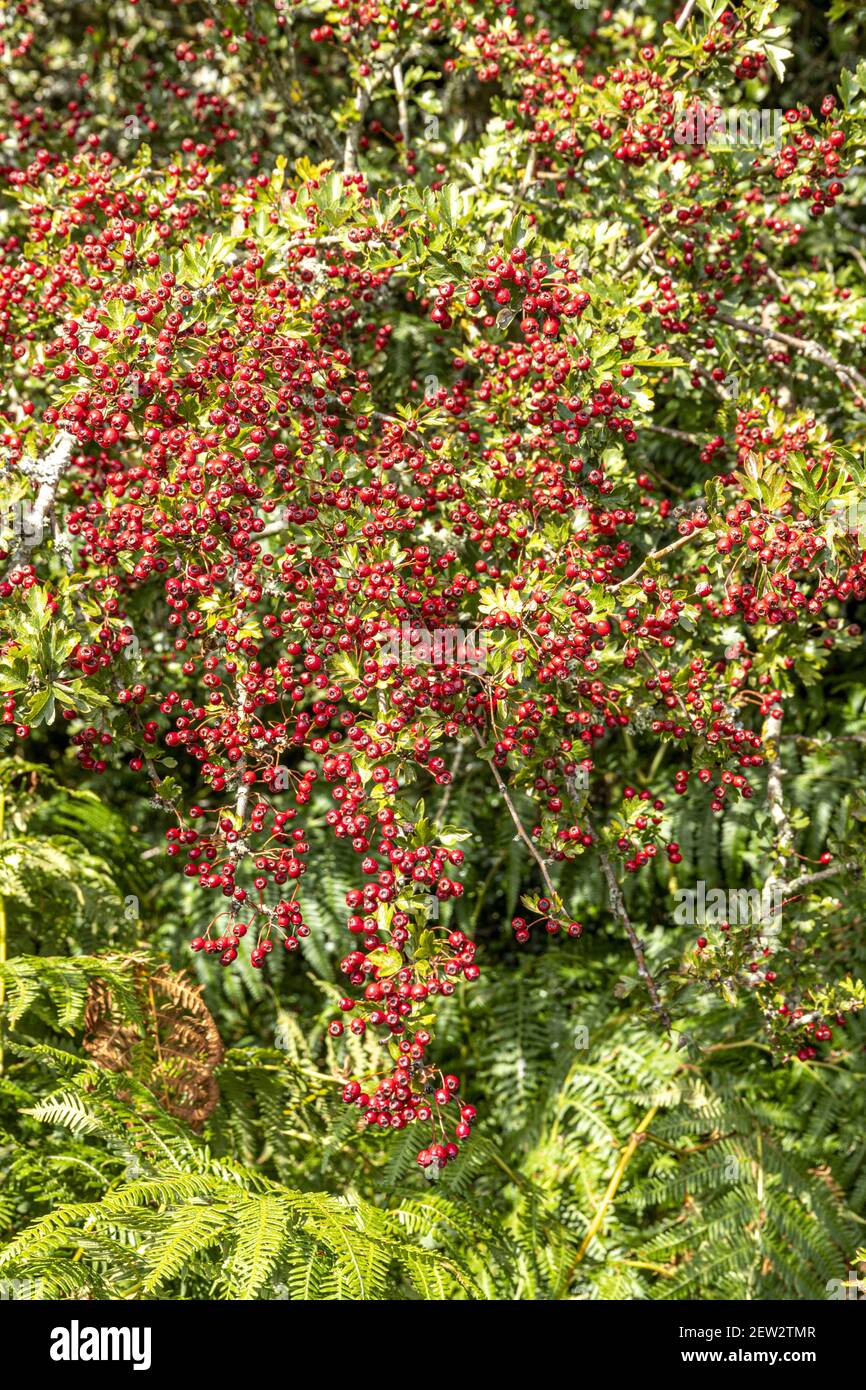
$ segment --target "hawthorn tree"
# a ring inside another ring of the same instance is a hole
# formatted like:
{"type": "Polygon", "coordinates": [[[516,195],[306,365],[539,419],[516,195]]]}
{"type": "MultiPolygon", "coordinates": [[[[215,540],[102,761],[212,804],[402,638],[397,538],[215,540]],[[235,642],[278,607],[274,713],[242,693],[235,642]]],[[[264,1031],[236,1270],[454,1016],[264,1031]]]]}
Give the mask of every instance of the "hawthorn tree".
{"type": "MultiPolygon", "coordinates": [[[[353,851],[326,1064],[359,1126],[413,1132],[418,1164],[436,1176],[472,1140],[474,1093],[437,1050],[437,1021],[450,996],[475,983],[503,928],[534,958],[544,937],[590,969],[592,939],[626,945],[606,976],[674,1062],[701,1054],[700,1018],[729,1009],[713,1046],[736,1046],[744,1017],[778,1065],[841,1065],[844,1030],[866,999],[857,971],[864,795],[857,781],[816,821],[791,778],[826,788],[861,750],[866,296],[859,201],[866,130],[866,66],[841,68],[820,6],[803,36],[775,0],[658,0],[623,8],[440,1],[104,1],[63,11],[29,0],[3,11],[0,283],[3,347],[2,745],[10,767],[78,764],[63,780],[161,827],[165,854],[196,896],[195,965],[211,991],[217,966],[272,972],[276,953],[309,952],[329,871],[328,837],[353,851]],[[485,835],[459,789],[479,790],[521,862],[493,921],[478,894],[485,835]],[[699,880],[728,904],[675,925],[674,903],[699,880]],[[728,862],[697,852],[693,830],[717,822],[728,862]],[[771,912],[732,912],[731,893],[769,893],[771,912]]],[[[831,17],[840,47],[858,31],[857,6],[836,0],[831,17]]]]}

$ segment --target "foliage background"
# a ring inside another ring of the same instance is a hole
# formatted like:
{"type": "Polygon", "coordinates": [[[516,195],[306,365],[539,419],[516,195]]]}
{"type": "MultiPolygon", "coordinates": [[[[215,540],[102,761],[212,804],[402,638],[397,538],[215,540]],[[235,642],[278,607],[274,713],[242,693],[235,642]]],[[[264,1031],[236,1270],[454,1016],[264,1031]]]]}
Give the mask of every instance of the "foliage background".
{"type": "MultiPolygon", "coordinates": [[[[324,792],[308,808],[316,891],[304,893],[312,933],[299,960],[276,953],[266,973],[212,970],[187,947],[208,916],[191,886],[163,869],[163,819],[136,779],[112,767],[109,782],[77,770],[63,729],[41,725],[24,761],[10,751],[4,765],[0,877],[6,946],[1,1105],[0,1276],[50,1297],[307,1299],[822,1298],[856,1266],[866,1218],[866,1095],[863,1021],[855,1014],[820,1063],[776,1062],[750,997],[726,1003],[686,984],[677,997],[673,1038],[662,1035],[648,1010],[598,868],[585,856],[562,867],[557,888],[585,926],[583,939],[512,944],[507,923],[537,879],[491,784],[456,771],[448,819],[473,831],[465,895],[444,910],[479,943],[482,980],[444,1003],[438,1036],[441,1062],[460,1074],[482,1117],[462,1160],[431,1181],[417,1170],[413,1135],[359,1134],[333,1080],[339,1060],[326,1031],[340,987],[345,889],[352,884],[353,855],[326,835],[324,792]],[[186,1063],[165,1045],[171,1029],[186,1029],[218,1087],[218,1104],[190,1125],[169,1112],[186,1063]],[[102,981],[134,1033],[118,1073],[94,1061],[91,981],[102,981]],[[152,984],[163,965],[196,978],[203,991],[165,1004],[152,984]],[[225,1054],[208,1053],[206,1006],[225,1054]]],[[[26,5],[3,16],[34,38],[3,74],[7,104],[60,111],[86,87],[88,122],[125,159],[158,157],[200,131],[199,116],[164,84],[184,72],[178,46],[210,10],[231,28],[274,20],[270,5],[168,5],[26,5]]],[[[866,684],[862,642],[842,644],[792,691],[786,707],[788,794],[801,854],[813,860],[827,847],[856,857],[862,827],[866,684]]],[[[243,42],[222,52],[220,72],[189,83],[218,91],[239,134],[219,155],[236,178],[276,159],[328,158],[351,123],[351,100],[338,55],[319,64],[312,102],[243,42]]],[[[458,158],[482,171],[489,205],[478,216],[502,217],[494,182],[519,183],[523,154],[504,138],[498,110],[510,95],[460,75],[427,77],[413,117],[430,107],[442,146],[421,154],[417,187],[458,158]]],[[[767,104],[819,103],[864,37],[859,5],[782,5],[792,53],[781,84],[753,95],[767,104]]],[[[766,827],[754,806],[729,807],[722,819],[695,803],[675,825],[684,860],[677,881],[738,885],[765,861],[766,827]]],[[[832,316],[832,286],[850,285],[863,323],[861,178],[850,183],[840,214],[808,229],[815,269],[812,314],[832,316]]],[[[670,866],[659,862],[628,885],[629,908],[656,967],[693,946],[694,929],[670,927],[670,866]]],[[[805,920],[834,976],[864,974],[863,889],[846,878],[843,914],[819,896],[805,920]]],[[[380,386],[447,369],[418,314],[395,313],[380,386]]],[[[657,400],[654,421],[686,435],[732,425],[723,403],[672,387],[657,400]]],[[[647,433],[638,445],[645,465],[700,498],[706,471],[682,442],[647,433]]],[[[674,771],[639,734],[617,751],[620,778],[671,792],[674,771]]],[[[597,42],[626,49],[629,14],[658,27],[670,14],[665,0],[608,15],[597,42]]],[[[537,12],[556,34],[590,35],[596,15],[553,0],[537,12]]],[[[590,233],[601,236],[616,181],[599,165],[590,233]]],[[[829,419],[843,414],[832,380],[806,380],[829,419]]],[[[548,212],[547,235],[569,236],[570,198],[548,212]]],[[[306,29],[330,8],[314,0],[292,20],[306,29]]],[[[390,153],[370,150],[373,177],[386,178],[390,153]]],[[[862,418],[842,420],[852,449],[862,442],[862,418]]],[[[755,357],[740,364],[758,391],[764,365],[755,357]]],[[[196,786],[182,766],[173,774],[191,796],[196,786]]]]}

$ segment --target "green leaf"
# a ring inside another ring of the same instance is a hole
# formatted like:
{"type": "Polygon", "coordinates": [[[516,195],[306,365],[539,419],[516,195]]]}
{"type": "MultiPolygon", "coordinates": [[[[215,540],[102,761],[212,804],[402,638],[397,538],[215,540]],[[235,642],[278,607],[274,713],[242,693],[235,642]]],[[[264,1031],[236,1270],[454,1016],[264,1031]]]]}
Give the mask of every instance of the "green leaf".
{"type": "Polygon", "coordinates": [[[403,960],[401,953],[393,947],[384,947],[375,950],[367,956],[367,960],[376,967],[380,979],[388,978],[394,975],[402,968],[403,960]]]}
{"type": "Polygon", "coordinates": [[[30,724],[38,725],[41,723],[52,724],[55,714],[55,700],[51,689],[42,689],[32,697],[27,710],[27,719],[30,724]]]}

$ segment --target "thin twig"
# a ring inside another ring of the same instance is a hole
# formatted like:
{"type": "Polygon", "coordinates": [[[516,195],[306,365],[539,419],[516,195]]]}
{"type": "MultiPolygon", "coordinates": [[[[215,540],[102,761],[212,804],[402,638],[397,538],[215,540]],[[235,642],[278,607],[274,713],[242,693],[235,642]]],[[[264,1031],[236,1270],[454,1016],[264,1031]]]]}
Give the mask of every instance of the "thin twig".
{"type": "Polygon", "coordinates": [[[691,16],[695,6],[696,0],[686,0],[686,3],[679,17],[675,23],[675,29],[681,33],[691,16]]]}
{"type": "Polygon", "coordinates": [[[358,114],[357,120],[352,124],[347,132],[344,151],[343,172],[348,175],[358,172],[358,154],[360,139],[363,130],[364,118],[370,103],[370,96],[364,87],[358,87],[356,94],[356,106],[358,114]]]}
{"type": "Polygon", "coordinates": [[[789,894],[841,873],[849,873],[857,871],[859,866],[853,861],[845,861],[819,871],[805,873],[781,885],[780,889],[782,896],[787,897],[789,894]]]}
{"type": "Polygon", "coordinates": [[[408,104],[405,90],[403,74],[402,63],[398,60],[394,65],[392,72],[398,109],[398,121],[403,143],[404,156],[411,143],[411,135],[408,104]]]}
{"type": "Polygon", "coordinates": [[[719,321],[737,330],[770,342],[775,341],[790,347],[801,355],[819,363],[833,372],[841,384],[851,389],[859,388],[857,394],[866,393],[866,379],[857,370],[838,361],[829,350],[812,340],[799,338],[775,328],[765,328],[746,320],[736,318],[723,312],[718,312],[715,316],[719,321]]]}
{"type": "MultiPolygon", "coordinates": [[[[548,894],[554,903],[558,903],[560,899],[550,877],[547,865],[524,826],[507,787],[494,763],[491,760],[488,764],[519,836],[529,850],[540,870],[548,894]]],[[[473,730],[478,744],[483,747],[484,740],[478,730],[473,730]]]]}
{"type": "Polygon", "coordinates": [[[611,591],[631,582],[639,575],[649,562],[660,559],[680,548],[693,538],[695,533],[692,531],[685,535],[679,536],[676,541],[661,549],[647,555],[635,571],[631,574],[610,586],[611,591]]]}
{"type": "Polygon", "coordinates": [[[661,1000],[654,978],[647,964],[643,946],[636,933],[627,912],[621,890],[608,857],[601,845],[591,823],[586,821],[595,840],[601,868],[607,884],[611,909],[623,926],[632,948],[637,964],[638,974],[645,984],[653,1008],[667,1032],[671,1028],[671,1019],[661,1000]]]}
{"type": "Polygon", "coordinates": [[[661,227],[656,227],[654,231],[637,247],[629,254],[619,272],[620,277],[628,274],[637,262],[656,245],[663,233],[661,227]]]}
{"type": "MultiPolygon", "coordinates": [[[[305,126],[308,137],[319,138],[335,159],[339,153],[338,143],[323,117],[312,107],[301,82],[291,36],[288,35],[285,50],[289,66],[289,73],[284,72],[269,40],[262,45],[274,90],[287,116],[298,121],[305,126]]],[[[252,32],[257,40],[264,37],[256,19],[254,6],[250,6],[245,13],[252,32]]],[[[213,0],[205,0],[219,35],[223,26],[218,4],[213,0]]]]}
{"type": "Polygon", "coordinates": [[[660,434],[687,443],[695,445],[699,445],[701,441],[695,435],[667,426],[645,422],[640,425],[641,429],[660,434]]]}
{"type": "Polygon", "coordinates": [[[445,824],[445,816],[456,782],[459,771],[466,751],[467,745],[461,742],[457,747],[451,772],[451,779],[446,786],[442,800],[437,810],[434,823],[439,829],[445,824]]]}

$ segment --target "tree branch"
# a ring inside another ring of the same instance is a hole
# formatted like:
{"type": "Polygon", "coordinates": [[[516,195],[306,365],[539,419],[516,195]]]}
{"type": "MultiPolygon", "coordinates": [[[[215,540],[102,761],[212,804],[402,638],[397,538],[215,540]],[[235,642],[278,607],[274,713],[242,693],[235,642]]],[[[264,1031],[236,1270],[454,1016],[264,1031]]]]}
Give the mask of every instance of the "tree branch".
{"type": "Polygon", "coordinates": [[[652,1007],[667,1032],[671,1027],[671,1019],[661,1000],[654,978],[647,964],[643,946],[638,937],[627,913],[621,891],[606,853],[599,848],[599,861],[607,883],[611,908],[614,914],[620,921],[624,928],[636,960],[638,973],[645,985],[651,1001],[652,1007]]]}
{"type": "Polygon", "coordinates": [[[608,857],[591,822],[586,817],[588,826],[594,838],[601,868],[607,884],[611,909],[623,926],[630,942],[637,963],[638,973],[646,987],[654,1010],[660,1019],[666,1031],[670,1029],[671,1022],[670,1017],[661,1000],[657,986],[647,964],[642,944],[638,938],[627,912],[621,890],[608,857]]]}
{"type": "Polygon", "coordinates": [[[835,374],[840,383],[859,394],[866,393],[866,378],[855,369],[840,362],[823,346],[811,340],[796,337],[777,329],[766,328],[746,320],[736,318],[724,312],[718,312],[714,317],[719,321],[737,330],[768,341],[775,341],[790,347],[801,355],[826,367],[835,374]]]}
{"type": "Polygon", "coordinates": [[[660,225],[637,247],[629,255],[618,273],[622,276],[628,274],[637,262],[656,245],[663,234],[660,225]]]}
{"type": "MultiPolygon", "coordinates": [[[[519,836],[529,850],[539,868],[549,897],[556,903],[561,901],[551,880],[546,863],[523,824],[506,785],[494,763],[491,760],[488,764],[519,836]]],[[[478,730],[474,730],[475,738],[481,747],[484,741],[478,730]]]]}
{"type": "Polygon", "coordinates": [[[854,861],[845,861],[819,871],[805,873],[781,885],[780,892],[784,896],[841,873],[849,873],[857,871],[859,867],[854,861]]]}
{"type": "Polygon", "coordinates": [[[358,114],[358,118],[350,127],[347,133],[344,150],[343,169],[344,174],[352,174],[358,172],[358,151],[365,115],[370,103],[370,94],[362,87],[358,87],[356,94],[356,103],[358,114]]]}
{"type": "MultiPolygon", "coordinates": [[[[309,138],[318,138],[336,160],[339,154],[339,145],[333,134],[320,114],[311,106],[301,83],[291,37],[287,36],[286,50],[290,72],[284,72],[269,40],[262,45],[273,88],[285,113],[303,125],[309,138]],[[295,97],[292,88],[299,94],[295,97]]],[[[264,37],[255,17],[255,6],[250,6],[244,12],[252,32],[257,39],[264,37]]],[[[205,0],[219,35],[223,26],[217,0],[205,0]]]]}
{"type": "Polygon", "coordinates": [[[675,29],[681,33],[691,16],[695,6],[696,0],[687,0],[680,15],[675,24],[675,29]]]}
{"type": "Polygon", "coordinates": [[[771,715],[766,721],[762,733],[762,738],[765,743],[772,744],[773,748],[768,765],[767,793],[769,812],[776,832],[776,848],[780,858],[788,858],[793,847],[794,833],[784,806],[782,780],[784,776],[778,745],[782,722],[782,718],[771,715]]]}
{"type": "Polygon", "coordinates": [[[46,521],[54,512],[57,490],[68,465],[76,440],[74,435],[65,430],[60,430],[42,460],[28,466],[27,473],[39,483],[37,495],[27,515],[27,526],[23,527],[17,546],[10,559],[7,569],[7,576],[23,563],[31,550],[40,543],[46,521]]]}
{"type": "Polygon", "coordinates": [[[657,551],[652,552],[646,556],[637,569],[631,574],[608,587],[612,591],[634,580],[642,571],[649,562],[660,559],[675,551],[694,538],[693,530],[686,535],[679,536],[676,541],[657,551]]]}
{"type": "Polygon", "coordinates": [[[405,90],[402,65],[401,61],[397,61],[394,65],[392,72],[397,102],[399,127],[401,134],[405,153],[411,143],[411,135],[408,104],[405,90]]]}

